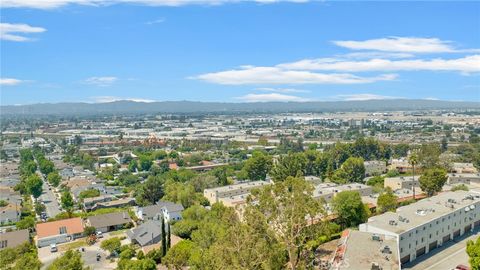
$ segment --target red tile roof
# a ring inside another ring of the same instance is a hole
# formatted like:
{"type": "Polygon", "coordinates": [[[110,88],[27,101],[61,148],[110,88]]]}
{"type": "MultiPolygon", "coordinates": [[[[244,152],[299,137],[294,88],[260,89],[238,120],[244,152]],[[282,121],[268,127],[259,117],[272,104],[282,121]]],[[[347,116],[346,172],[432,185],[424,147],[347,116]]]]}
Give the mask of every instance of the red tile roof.
{"type": "Polygon", "coordinates": [[[66,231],[69,235],[78,233],[82,233],[84,231],[82,219],[78,217],[73,218],[43,223],[37,223],[36,228],[38,238],[42,238],[51,236],[60,235],[60,227],[66,227],[66,231]]]}

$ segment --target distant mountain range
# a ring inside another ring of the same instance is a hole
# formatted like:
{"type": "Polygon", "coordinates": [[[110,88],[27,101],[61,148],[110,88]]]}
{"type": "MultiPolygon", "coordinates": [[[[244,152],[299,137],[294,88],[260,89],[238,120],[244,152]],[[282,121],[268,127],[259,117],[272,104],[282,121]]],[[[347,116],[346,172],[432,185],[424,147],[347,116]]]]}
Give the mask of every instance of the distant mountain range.
{"type": "Polygon", "coordinates": [[[151,102],[118,101],[107,103],[46,103],[26,105],[12,105],[0,106],[0,113],[3,115],[85,115],[108,114],[133,114],[156,113],[241,113],[249,112],[268,113],[293,112],[318,112],[361,111],[383,111],[406,110],[412,111],[419,110],[444,109],[480,109],[480,102],[464,102],[432,100],[394,99],[387,100],[345,101],[307,102],[276,102],[254,103],[233,103],[211,102],[177,101],[151,102]]]}

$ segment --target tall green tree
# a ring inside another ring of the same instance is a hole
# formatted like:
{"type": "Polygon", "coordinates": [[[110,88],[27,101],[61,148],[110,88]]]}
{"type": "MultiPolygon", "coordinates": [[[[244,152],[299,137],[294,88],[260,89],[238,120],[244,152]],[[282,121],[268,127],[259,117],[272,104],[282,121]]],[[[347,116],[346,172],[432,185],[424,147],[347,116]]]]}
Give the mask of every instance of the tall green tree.
{"type": "Polygon", "coordinates": [[[167,245],[166,234],[165,225],[165,221],[162,215],[161,222],[161,243],[162,253],[162,257],[166,255],[167,251],[167,245]]]}
{"type": "Polygon", "coordinates": [[[57,258],[53,262],[47,269],[48,270],[85,270],[89,268],[85,267],[84,268],[84,263],[82,259],[82,257],[79,251],[70,249],[70,250],[66,251],[62,256],[57,258]]]}
{"type": "Polygon", "coordinates": [[[42,193],[43,188],[42,190],[43,183],[40,177],[36,174],[31,174],[27,179],[26,183],[26,187],[30,195],[31,194],[36,200],[42,193]]]}
{"type": "Polygon", "coordinates": [[[377,212],[379,213],[383,213],[389,211],[395,211],[397,204],[398,197],[396,196],[390,188],[389,187],[386,191],[379,195],[377,199],[377,212]]]}
{"type": "Polygon", "coordinates": [[[249,180],[255,181],[256,180],[265,180],[267,174],[270,170],[272,166],[272,160],[270,156],[259,151],[254,151],[252,157],[250,158],[245,162],[244,169],[247,173],[249,180]]]}
{"type": "Polygon", "coordinates": [[[50,172],[47,176],[47,179],[49,183],[55,187],[57,187],[60,183],[62,179],[58,172],[59,171],[52,171],[54,172],[50,172]]]}
{"type": "Polygon", "coordinates": [[[308,241],[318,235],[319,231],[315,229],[321,228],[322,221],[321,217],[326,214],[323,204],[319,201],[312,198],[313,186],[303,179],[289,176],[283,181],[266,187],[261,190],[253,190],[252,194],[256,201],[251,207],[260,214],[264,216],[265,223],[270,225],[274,229],[276,238],[279,243],[284,246],[287,253],[288,260],[287,264],[289,268],[296,269],[305,267],[308,263],[308,250],[306,247],[308,241]],[[318,222],[318,226],[310,226],[314,222],[318,222]]]}
{"type": "Polygon", "coordinates": [[[303,153],[290,153],[284,156],[280,156],[277,161],[271,172],[272,178],[277,182],[283,181],[290,176],[294,177],[299,176],[303,176],[307,161],[303,153]]]}
{"type": "MultiPolygon", "coordinates": [[[[413,151],[408,158],[408,161],[411,166],[412,166],[413,179],[415,182],[415,169],[419,161],[419,159],[418,155],[416,151],[413,151]]],[[[415,185],[412,185],[413,200],[414,199],[415,201],[415,185]]]]}
{"type": "Polygon", "coordinates": [[[102,249],[111,252],[109,253],[117,252],[119,251],[121,246],[121,242],[120,238],[116,237],[112,237],[101,242],[100,247],[102,249]]]}
{"type": "Polygon", "coordinates": [[[428,196],[433,196],[436,192],[440,192],[442,189],[448,178],[446,170],[442,168],[432,168],[434,169],[430,169],[424,170],[423,174],[420,176],[419,181],[420,187],[427,195],[428,196]]]}
{"type": "Polygon", "coordinates": [[[366,221],[369,215],[369,211],[366,205],[363,204],[361,197],[359,193],[355,191],[342,191],[335,196],[332,202],[333,211],[337,216],[338,223],[345,228],[355,226],[366,221]]]}
{"type": "Polygon", "coordinates": [[[74,203],[73,197],[69,191],[64,191],[61,196],[61,204],[64,210],[65,209],[69,213],[73,211],[74,203]]]}
{"type": "Polygon", "coordinates": [[[171,248],[166,255],[161,261],[171,269],[180,270],[187,266],[191,256],[193,250],[195,250],[195,243],[189,240],[182,240],[171,248]]]}
{"type": "Polygon", "coordinates": [[[332,181],[339,183],[363,182],[365,175],[365,169],[364,162],[363,158],[349,157],[342,165],[334,174],[332,181]]]}
{"type": "Polygon", "coordinates": [[[467,246],[466,251],[469,257],[469,262],[472,270],[480,270],[480,238],[478,238],[474,241],[471,240],[467,242],[467,246]]]}

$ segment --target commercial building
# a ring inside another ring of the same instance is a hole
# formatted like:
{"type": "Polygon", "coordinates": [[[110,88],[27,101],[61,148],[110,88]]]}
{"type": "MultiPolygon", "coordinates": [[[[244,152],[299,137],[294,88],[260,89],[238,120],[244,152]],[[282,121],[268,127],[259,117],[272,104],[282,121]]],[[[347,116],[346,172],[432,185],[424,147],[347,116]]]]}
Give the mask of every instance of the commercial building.
{"type": "Polygon", "coordinates": [[[433,197],[427,198],[412,204],[398,208],[396,212],[388,212],[381,215],[369,218],[367,223],[362,224],[358,227],[360,231],[391,236],[396,238],[400,261],[403,264],[413,261],[420,256],[429,252],[449,241],[457,238],[480,226],[480,195],[476,193],[464,191],[457,191],[455,192],[446,192],[433,197]]]}

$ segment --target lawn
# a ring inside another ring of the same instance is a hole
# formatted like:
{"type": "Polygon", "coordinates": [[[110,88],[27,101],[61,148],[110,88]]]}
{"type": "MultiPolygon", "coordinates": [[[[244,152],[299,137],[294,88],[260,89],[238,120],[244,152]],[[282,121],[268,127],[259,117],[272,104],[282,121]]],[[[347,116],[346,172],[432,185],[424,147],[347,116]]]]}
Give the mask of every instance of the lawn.
{"type": "Polygon", "coordinates": [[[63,245],[58,246],[59,250],[61,251],[65,251],[73,249],[78,249],[78,248],[87,246],[86,239],[83,238],[73,242],[63,245]]]}

